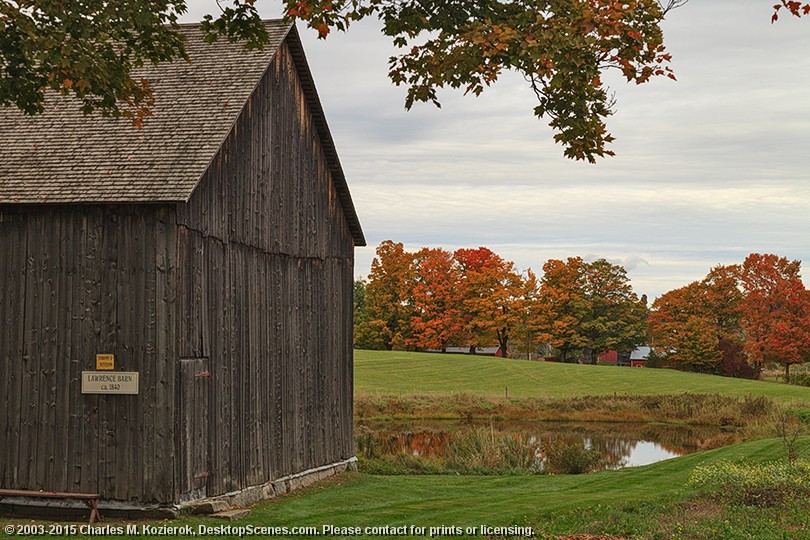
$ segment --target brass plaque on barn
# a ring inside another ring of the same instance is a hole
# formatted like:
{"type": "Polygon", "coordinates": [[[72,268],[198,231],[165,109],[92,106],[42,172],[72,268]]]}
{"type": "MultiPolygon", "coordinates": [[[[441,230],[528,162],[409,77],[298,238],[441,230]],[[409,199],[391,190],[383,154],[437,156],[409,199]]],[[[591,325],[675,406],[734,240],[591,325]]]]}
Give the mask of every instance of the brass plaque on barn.
{"type": "Polygon", "coordinates": [[[138,372],[82,371],[82,394],[113,394],[136,395],[139,391],[139,385],[138,372]]]}
{"type": "Polygon", "coordinates": [[[96,354],[96,370],[114,370],[114,354],[96,354]]]}

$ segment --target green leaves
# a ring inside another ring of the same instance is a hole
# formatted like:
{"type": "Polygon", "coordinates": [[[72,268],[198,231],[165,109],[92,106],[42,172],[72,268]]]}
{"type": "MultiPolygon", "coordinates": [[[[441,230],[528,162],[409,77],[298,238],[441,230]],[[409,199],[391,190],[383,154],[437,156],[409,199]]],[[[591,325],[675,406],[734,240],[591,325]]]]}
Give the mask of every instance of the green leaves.
{"type": "Polygon", "coordinates": [[[210,14],[205,16],[201,24],[201,29],[206,33],[205,40],[209,43],[213,43],[220,37],[225,37],[232,43],[244,40],[246,48],[250,50],[261,49],[267,42],[269,37],[259,14],[254,5],[253,0],[233,0],[233,7],[227,7],[223,9],[221,14],[216,20],[210,14]]]}
{"type": "Polygon", "coordinates": [[[136,126],[150,113],[154,98],[147,82],[133,80],[131,70],[148,62],[156,63],[186,56],[182,36],[177,29],[177,15],[186,11],[185,0],[120,0],[113,2],[98,0],[20,0],[16,3],[0,2],[0,106],[14,105],[30,115],[43,111],[46,89],[77,97],[85,114],[100,111],[103,115],[129,117],[136,126]]]}

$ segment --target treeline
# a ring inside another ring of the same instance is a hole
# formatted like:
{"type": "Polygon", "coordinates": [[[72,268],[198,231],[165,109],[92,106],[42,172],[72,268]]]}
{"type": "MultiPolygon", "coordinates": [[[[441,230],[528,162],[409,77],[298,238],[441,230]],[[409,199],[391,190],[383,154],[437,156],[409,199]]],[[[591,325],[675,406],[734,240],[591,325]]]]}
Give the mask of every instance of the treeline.
{"type": "Polygon", "coordinates": [[[654,354],[652,361],[694,371],[725,374],[742,377],[756,377],[761,366],[776,364],[784,366],[786,380],[790,381],[790,365],[810,361],[810,295],[800,277],[800,262],[770,254],[749,254],[743,264],[713,267],[704,279],[666,293],[654,301],[649,318],[648,331],[654,354]]]}
{"type": "Polygon", "coordinates": [[[603,259],[588,263],[577,257],[564,260],[550,260],[543,266],[543,274],[539,279],[530,269],[520,273],[513,263],[505,260],[487,248],[459,249],[452,253],[440,248],[424,248],[416,252],[407,252],[401,243],[384,241],[377,249],[368,280],[355,282],[355,347],[374,349],[445,350],[449,347],[468,347],[470,352],[498,343],[503,356],[515,350],[520,353],[553,354],[565,362],[584,361],[595,364],[600,353],[610,350],[628,351],[646,341],[647,298],[639,299],[632,289],[624,269],[603,259]]]}
{"type": "Polygon", "coordinates": [[[403,244],[387,241],[380,243],[367,281],[355,281],[355,347],[368,349],[445,350],[449,347],[466,347],[473,354],[477,348],[498,344],[503,355],[513,353],[554,356],[566,362],[596,363],[600,354],[612,350],[627,353],[642,344],[653,348],[647,365],[742,377],[757,377],[762,366],[776,364],[784,366],[787,381],[790,377],[790,365],[810,361],[810,295],[800,277],[800,262],[768,254],[750,254],[741,265],[717,265],[704,279],[661,295],[648,310],[646,297],[639,298],[633,291],[624,268],[601,259],[589,263],[578,257],[547,261],[539,278],[530,269],[524,272],[485,247],[450,252],[440,248],[424,248],[416,252],[405,251],[403,244]]]}

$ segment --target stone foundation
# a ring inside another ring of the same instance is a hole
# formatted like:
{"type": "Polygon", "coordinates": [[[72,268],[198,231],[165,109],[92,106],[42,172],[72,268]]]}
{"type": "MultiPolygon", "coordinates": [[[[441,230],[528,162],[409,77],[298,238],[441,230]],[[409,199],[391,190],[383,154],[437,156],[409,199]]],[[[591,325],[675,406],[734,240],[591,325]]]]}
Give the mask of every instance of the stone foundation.
{"type": "Polygon", "coordinates": [[[226,494],[187,502],[180,505],[180,509],[186,509],[193,513],[212,513],[215,508],[238,506],[248,506],[262,500],[269,499],[307,486],[339,473],[349,470],[356,470],[357,457],[353,457],[344,461],[312,469],[280,478],[264,484],[250,487],[226,494]]]}

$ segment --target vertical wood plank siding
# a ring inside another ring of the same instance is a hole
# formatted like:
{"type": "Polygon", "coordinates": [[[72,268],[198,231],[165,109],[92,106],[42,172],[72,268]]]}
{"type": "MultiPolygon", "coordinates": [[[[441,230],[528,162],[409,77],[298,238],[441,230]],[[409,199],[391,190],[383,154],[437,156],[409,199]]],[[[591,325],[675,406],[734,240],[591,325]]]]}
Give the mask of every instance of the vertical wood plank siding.
{"type": "MultiPolygon", "coordinates": [[[[179,243],[178,292],[178,352],[180,358],[207,358],[211,376],[207,449],[209,463],[207,496],[221,494],[353,456],[352,419],[352,351],[351,346],[353,242],[289,49],[284,43],[187,205],[178,205],[179,243]]],[[[187,454],[180,439],[177,453],[187,454]]]]}
{"type": "Polygon", "coordinates": [[[283,44],[187,204],[71,205],[0,205],[0,398],[6,407],[0,415],[0,488],[100,493],[106,499],[166,503],[222,494],[351,457],[354,453],[352,430],[352,316],[353,238],[289,47],[283,44]],[[140,372],[139,395],[81,395],[81,370],[95,370],[95,354],[113,353],[116,370],[140,372]]]}
{"type": "Polygon", "coordinates": [[[174,411],[169,399],[175,384],[176,351],[174,297],[177,244],[174,209],[167,206],[0,206],[0,337],[0,357],[4,410],[0,418],[0,483],[6,488],[100,493],[107,499],[171,502],[174,490],[174,411]],[[80,375],[82,370],[94,370],[96,353],[115,353],[116,370],[141,372],[139,395],[81,395],[80,375]]]}

